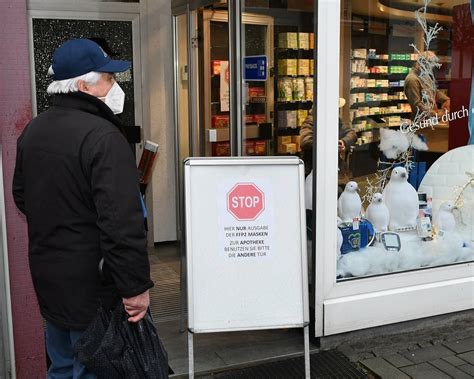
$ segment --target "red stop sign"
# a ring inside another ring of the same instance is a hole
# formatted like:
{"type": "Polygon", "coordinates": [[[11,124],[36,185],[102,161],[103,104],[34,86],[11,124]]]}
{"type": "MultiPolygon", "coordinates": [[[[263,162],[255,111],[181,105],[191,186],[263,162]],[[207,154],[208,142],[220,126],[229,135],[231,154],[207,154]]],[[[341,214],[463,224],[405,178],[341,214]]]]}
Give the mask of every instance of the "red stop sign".
{"type": "Polygon", "coordinates": [[[238,221],[251,221],[256,219],[261,214],[265,207],[264,200],[264,194],[254,183],[238,183],[227,193],[227,209],[238,221]]]}

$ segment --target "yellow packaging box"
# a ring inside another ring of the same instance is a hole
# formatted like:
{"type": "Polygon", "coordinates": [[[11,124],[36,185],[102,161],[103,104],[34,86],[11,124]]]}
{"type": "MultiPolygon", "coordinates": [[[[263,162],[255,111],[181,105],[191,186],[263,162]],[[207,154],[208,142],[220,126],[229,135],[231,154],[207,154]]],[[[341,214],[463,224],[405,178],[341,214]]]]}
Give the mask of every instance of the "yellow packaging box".
{"type": "Polygon", "coordinates": [[[297,126],[300,127],[301,127],[303,123],[306,119],[308,115],[308,111],[306,110],[301,110],[301,109],[297,111],[297,126]]]}
{"type": "Polygon", "coordinates": [[[315,60],[311,59],[309,61],[309,70],[310,76],[313,76],[314,74],[314,61],[315,60]]]}
{"type": "Polygon", "coordinates": [[[278,152],[282,152],[285,150],[284,145],[292,143],[292,137],[290,136],[278,136],[277,139],[277,148],[278,152]]]}
{"type": "Polygon", "coordinates": [[[282,59],[278,61],[278,74],[282,76],[296,76],[297,74],[297,59],[282,59]]]}
{"type": "Polygon", "coordinates": [[[310,60],[308,59],[298,59],[298,75],[310,76],[310,60]]]}
{"type": "Polygon", "coordinates": [[[295,144],[296,150],[296,152],[300,152],[301,150],[300,144],[301,138],[300,136],[292,136],[292,143],[295,144]]]}
{"type": "Polygon", "coordinates": [[[280,48],[284,48],[297,49],[298,47],[298,33],[290,32],[286,33],[280,33],[278,37],[278,45],[280,48]]]}
{"type": "Polygon", "coordinates": [[[301,49],[305,49],[305,50],[309,49],[309,33],[298,33],[299,48],[301,49]]]}
{"type": "Polygon", "coordinates": [[[282,153],[295,154],[297,152],[296,148],[296,144],[293,143],[283,144],[283,151],[281,151],[282,153]]]}
{"type": "Polygon", "coordinates": [[[310,49],[314,49],[314,33],[309,33],[309,47],[310,49]]]}

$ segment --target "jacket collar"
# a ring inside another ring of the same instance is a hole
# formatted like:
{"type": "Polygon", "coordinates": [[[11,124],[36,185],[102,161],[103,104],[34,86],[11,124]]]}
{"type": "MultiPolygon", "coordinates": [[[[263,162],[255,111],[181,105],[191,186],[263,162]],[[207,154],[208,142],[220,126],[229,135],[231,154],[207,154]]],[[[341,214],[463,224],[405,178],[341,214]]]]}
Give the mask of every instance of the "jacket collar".
{"type": "Polygon", "coordinates": [[[57,106],[78,109],[82,111],[96,115],[109,121],[115,125],[120,129],[122,129],[122,125],[121,121],[104,102],[93,96],[82,92],[73,92],[75,93],[63,94],[56,94],[53,99],[53,106],[57,106]]]}

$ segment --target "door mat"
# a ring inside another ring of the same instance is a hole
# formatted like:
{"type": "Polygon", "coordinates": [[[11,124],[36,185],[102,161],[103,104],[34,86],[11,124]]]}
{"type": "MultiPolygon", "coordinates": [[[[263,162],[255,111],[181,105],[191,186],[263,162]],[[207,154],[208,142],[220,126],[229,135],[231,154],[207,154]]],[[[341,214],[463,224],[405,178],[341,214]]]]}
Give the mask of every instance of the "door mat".
{"type": "MultiPolygon", "coordinates": [[[[218,373],[196,376],[200,378],[221,379],[265,378],[298,379],[305,377],[304,364],[304,357],[299,357],[256,365],[240,369],[234,369],[218,373]]],[[[340,352],[335,350],[311,354],[310,362],[311,364],[311,378],[325,379],[336,378],[340,379],[365,378],[370,378],[340,352]]]]}

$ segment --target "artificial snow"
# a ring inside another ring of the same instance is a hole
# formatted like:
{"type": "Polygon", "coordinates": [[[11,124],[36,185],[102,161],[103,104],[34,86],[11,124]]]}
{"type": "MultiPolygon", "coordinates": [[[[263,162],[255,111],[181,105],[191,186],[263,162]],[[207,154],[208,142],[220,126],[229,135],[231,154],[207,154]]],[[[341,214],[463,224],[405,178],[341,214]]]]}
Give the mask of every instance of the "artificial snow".
{"type": "Polygon", "coordinates": [[[341,277],[354,277],[374,275],[449,264],[474,260],[474,244],[472,241],[472,234],[467,230],[462,230],[462,232],[456,232],[446,233],[444,238],[439,238],[432,241],[423,241],[413,232],[401,233],[400,236],[402,243],[400,252],[391,252],[385,250],[382,243],[375,243],[375,245],[342,255],[337,264],[337,275],[341,277]]]}

